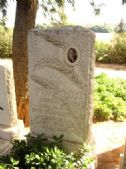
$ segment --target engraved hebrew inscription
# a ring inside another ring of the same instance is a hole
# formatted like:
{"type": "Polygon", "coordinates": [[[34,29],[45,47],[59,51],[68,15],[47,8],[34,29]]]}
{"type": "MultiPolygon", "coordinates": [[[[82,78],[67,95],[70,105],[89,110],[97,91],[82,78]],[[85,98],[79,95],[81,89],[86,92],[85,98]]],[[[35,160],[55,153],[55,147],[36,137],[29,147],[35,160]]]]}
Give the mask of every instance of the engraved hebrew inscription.
{"type": "Polygon", "coordinates": [[[54,134],[58,136],[62,134],[64,135],[64,140],[70,142],[80,144],[84,142],[87,137],[86,135],[88,131],[88,122],[87,118],[90,118],[90,113],[89,109],[91,108],[90,96],[91,86],[91,79],[93,74],[91,65],[92,61],[92,48],[91,48],[93,41],[93,36],[89,30],[79,27],[65,27],[67,28],[50,29],[39,31],[33,30],[29,35],[29,75],[30,97],[30,117],[31,131],[35,134],[45,133],[50,139],[54,134]]]}

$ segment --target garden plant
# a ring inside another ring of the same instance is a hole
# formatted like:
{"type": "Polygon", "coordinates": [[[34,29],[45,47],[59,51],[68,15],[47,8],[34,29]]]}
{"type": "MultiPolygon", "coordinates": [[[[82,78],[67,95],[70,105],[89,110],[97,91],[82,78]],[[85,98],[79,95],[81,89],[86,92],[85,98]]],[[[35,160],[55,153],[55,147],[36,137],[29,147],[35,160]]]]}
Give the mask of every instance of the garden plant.
{"type": "Polygon", "coordinates": [[[85,145],[77,152],[68,153],[63,147],[62,140],[63,136],[58,137],[54,136],[53,140],[49,141],[43,134],[36,137],[29,135],[26,138],[26,140],[16,140],[13,142],[13,146],[11,152],[7,155],[0,158],[0,169],[86,169],[92,165],[94,161],[93,159],[92,152],[90,147],[85,145]]]}

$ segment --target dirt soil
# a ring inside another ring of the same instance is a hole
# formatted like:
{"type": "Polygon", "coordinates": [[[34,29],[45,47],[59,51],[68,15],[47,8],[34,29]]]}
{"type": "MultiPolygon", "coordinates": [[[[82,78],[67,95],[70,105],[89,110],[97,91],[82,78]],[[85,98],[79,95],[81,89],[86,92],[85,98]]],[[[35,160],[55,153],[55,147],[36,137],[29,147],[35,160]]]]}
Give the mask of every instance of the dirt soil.
{"type": "MultiPolygon", "coordinates": [[[[107,122],[102,122],[93,124],[93,131],[96,144],[96,152],[98,160],[97,167],[98,165],[97,169],[119,169],[119,166],[121,162],[121,158],[120,155],[122,155],[124,151],[124,147],[126,135],[126,122],[117,122],[109,121],[107,122]]],[[[126,65],[110,64],[102,64],[96,63],[95,74],[96,75],[97,75],[103,72],[103,73],[107,73],[110,77],[120,77],[126,79],[126,65]]]]}

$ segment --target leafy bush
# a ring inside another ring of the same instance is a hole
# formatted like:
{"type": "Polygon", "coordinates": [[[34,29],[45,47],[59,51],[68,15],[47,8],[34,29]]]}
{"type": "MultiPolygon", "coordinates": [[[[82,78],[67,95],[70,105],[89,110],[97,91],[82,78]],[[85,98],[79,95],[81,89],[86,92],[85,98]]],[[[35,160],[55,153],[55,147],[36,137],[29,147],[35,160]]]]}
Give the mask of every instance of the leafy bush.
{"type": "Polygon", "coordinates": [[[12,31],[4,28],[4,27],[0,25],[0,58],[11,58],[12,56],[12,31]]]}
{"type": "Polygon", "coordinates": [[[126,63],[126,44],[125,46],[126,42],[126,33],[117,33],[119,34],[115,34],[115,35],[111,42],[110,43],[104,42],[99,42],[97,41],[95,45],[95,51],[96,57],[96,61],[107,63],[126,63]]]}
{"type": "Polygon", "coordinates": [[[113,79],[108,77],[107,75],[103,73],[97,76],[96,75],[95,82],[94,99],[94,120],[101,121],[106,120],[110,120],[110,119],[118,121],[122,121],[126,119],[126,80],[119,79],[117,78],[113,79]]]}
{"type": "Polygon", "coordinates": [[[110,63],[110,57],[108,53],[109,48],[109,44],[101,41],[96,41],[95,45],[95,49],[96,61],[107,63],[110,63]]]}
{"type": "Polygon", "coordinates": [[[42,135],[35,137],[28,135],[27,140],[23,140],[19,141],[20,140],[15,140],[13,144],[13,147],[10,154],[5,157],[1,157],[0,160],[0,167],[4,169],[15,169],[13,168],[20,169],[87,169],[88,166],[92,164],[93,160],[90,148],[87,146],[85,146],[81,149],[80,149],[79,153],[69,153],[71,154],[66,153],[64,149],[62,147],[62,140],[63,136],[58,137],[54,137],[52,141],[50,141],[42,135]]]}
{"type": "Polygon", "coordinates": [[[113,39],[111,43],[111,45],[109,51],[109,55],[111,56],[110,58],[110,62],[113,63],[126,63],[126,44],[125,46],[126,42],[126,33],[117,33],[113,39]]]}

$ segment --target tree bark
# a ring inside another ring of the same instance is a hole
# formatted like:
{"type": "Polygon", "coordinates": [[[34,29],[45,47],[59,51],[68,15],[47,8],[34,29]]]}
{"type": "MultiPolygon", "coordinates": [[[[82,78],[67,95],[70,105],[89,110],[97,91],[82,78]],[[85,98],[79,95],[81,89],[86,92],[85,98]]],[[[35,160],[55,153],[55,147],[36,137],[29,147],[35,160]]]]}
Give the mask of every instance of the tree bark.
{"type": "Polygon", "coordinates": [[[13,35],[13,68],[14,72],[15,88],[16,93],[17,109],[18,118],[23,120],[26,128],[27,127],[29,126],[29,103],[28,84],[28,48],[27,39],[29,30],[34,28],[36,15],[38,4],[38,0],[17,0],[16,16],[15,21],[15,25],[13,35]]]}

